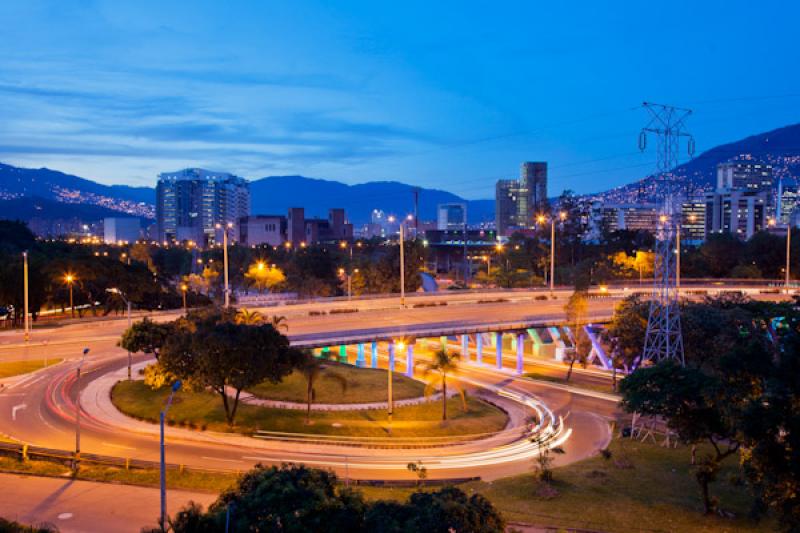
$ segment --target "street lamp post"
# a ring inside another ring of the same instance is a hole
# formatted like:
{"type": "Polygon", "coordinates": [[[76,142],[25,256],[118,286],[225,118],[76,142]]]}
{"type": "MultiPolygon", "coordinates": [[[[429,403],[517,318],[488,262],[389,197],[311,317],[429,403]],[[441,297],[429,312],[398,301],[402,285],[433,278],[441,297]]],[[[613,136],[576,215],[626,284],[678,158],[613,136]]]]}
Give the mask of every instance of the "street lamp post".
{"type": "Polygon", "coordinates": [[[785,280],[785,286],[786,294],[789,294],[790,286],[790,258],[791,236],[791,224],[788,224],[787,227],[786,252],[785,280]]]}
{"type": "MultiPolygon", "coordinates": [[[[550,281],[549,279],[550,296],[552,299],[554,291],[555,256],[555,226],[556,218],[551,216],[550,218],[551,224],[551,235],[550,258],[550,281]]],[[[566,218],[566,213],[560,211],[558,218],[563,222],[566,218]]],[[[544,215],[540,215],[537,219],[538,223],[543,223],[547,220],[544,215]]]]}
{"type": "Polygon", "coordinates": [[[187,310],[187,297],[186,292],[187,294],[188,287],[184,282],[181,286],[183,305],[184,315],[186,315],[188,311],[187,310]]]}
{"type": "MultiPolygon", "coordinates": [[[[127,299],[123,292],[117,288],[108,288],[107,291],[118,295],[123,301],[126,305],[127,311],[127,328],[130,329],[132,325],[131,316],[131,309],[132,305],[129,299],[127,299]]],[[[132,378],[131,369],[132,366],[131,353],[132,352],[128,351],[128,360],[127,375],[129,382],[132,378]]]]}
{"type": "Polygon", "coordinates": [[[228,308],[230,304],[229,272],[228,271],[228,229],[232,228],[232,223],[228,222],[224,227],[218,223],[215,228],[223,230],[223,258],[224,280],[224,307],[228,308]]]}
{"type": "Polygon", "coordinates": [[[69,302],[71,313],[71,317],[74,318],[73,290],[73,285],[76,278],[71,274],[66,274],[64,278],[69,287],[69,302]]]}
{"type": "Polygon", "coordinates": [[[29,301],[29,290],[28,292],[29,284],[28,259],[28,253],[23,251],[24,291],[24,340],[25,342],[29,341],[30,337],[29,301]]]}
{"type": "MultiPolygon", "coordinates": [[[[399,234],[400,256],[400,290],[401,294],[400,301],[400,307],[405,309],[405,277],[404,254],[404,242],[405,238],[404,233],[404,226],[405,220],[401,220],[399,223],[399,234]]],[[[389,222],[393,222],[396,220],[394,216],[390,216],[388,219],[389,222]]]]}
{"type": "Polygon", "coordinates": [[[90,352],[89,348],[84,348],[82,354],[80,361],[76,369],[76,386],[77,390],[76,401],[76,435],[75,454],[73,464],[73,470],[77,471],[80,459],[80,446],[81,412],[81,398],[80,383],[81,371],[86,355],[90,352]]]}
{"type": "Polygon", "coordinates": [[[166,403],[160,414],[160,489],[161,497],[160,524],[162,531],[166,531],[166,473],[165,450],[165,420],[166,414],[172,402],[175,393],[180,389],[182,384],[179,379],[173,383],[170,394],[166,403]]]}

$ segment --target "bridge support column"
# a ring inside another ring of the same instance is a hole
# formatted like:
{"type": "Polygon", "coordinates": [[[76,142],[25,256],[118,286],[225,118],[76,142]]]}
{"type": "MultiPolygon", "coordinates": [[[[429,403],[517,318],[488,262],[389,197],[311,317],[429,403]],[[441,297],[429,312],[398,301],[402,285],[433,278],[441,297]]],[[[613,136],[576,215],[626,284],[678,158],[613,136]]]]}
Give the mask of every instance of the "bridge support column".
{"type": "Polygon", "coordinates": [[[392,371],[394,371],[395,365],[395,343],[392,339],[388,344],[388,368],[392,371]]]}
{"type": "Polygon", "coordinates": [[[477,332],[476,337],[476,363],[482,364],[483,346],[483,334],[477,332]]]}
{"type": "Polygon", "coordinates": [[[496,353],[496,366],[498,370],[503,368],[502,358],[503,342],[503,336],[501,332],[495,333],[496,353]]]}
{"type": "Polygon", "coordinates": [[[464,361],[468,362],[470,360],[469,347],[469,337],[467,334],[463,334],[461,340],[462,357],[464,361]]]}
{"type": "Polygon", "coordinates": [[[406,364],[406,370],[405,375],[408,377],[413,377],[414,371],[414,344],[409,343],[407,347],[406,364]]]}
{"type": "Polygon", "coordinates": [[[329,357],[330,359],[330,354],[331,348],[328,346],[326,346],[320,349],[320,357],[328,359],[329,357]]]}
{"type": "Polygon", "coordinates": [[[373,368],[377,368],[378,360],[378,345],[377,341],[373,341],[371,344],[371,367],[373,368]]]}
{"type": "Polygon", "coordinates": [[[440,337],[441,349],[445,350],[447,349],[448,341],[448,337],[446,336],[442,336],[440,337]]]}
{"type": "Polygon", "coordinates": [[[523,365],[524,357],[524,346],[525,332],[518,332],[516,335],[516,349],[517,353],[516,368],[516,374],[522,374],[524,369],[523,365]]]}
{"type": "Polygon", "coordinates": [[[345,364],[349,363],[348,362],[347,355],[347,346],[345,345],[340,345],[339,348],[339,362],[345,364]]]}
{"type": "Polygon", "coordinates": [[[366,366],[365,353],[365,348],[363,343],[359,343],[357,346],[357,352],[356,367],[362,368],[366,366]]]}

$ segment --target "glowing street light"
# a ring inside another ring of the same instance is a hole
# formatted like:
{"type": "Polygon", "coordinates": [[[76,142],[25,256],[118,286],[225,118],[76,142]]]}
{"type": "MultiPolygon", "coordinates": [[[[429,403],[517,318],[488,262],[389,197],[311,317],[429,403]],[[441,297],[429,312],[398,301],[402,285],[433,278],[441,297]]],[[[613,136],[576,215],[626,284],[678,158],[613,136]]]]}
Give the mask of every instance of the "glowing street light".
{"type": "Polygon", "coordinates": [[[69,298],[71,314],[71,317],[74,318],[73,292],[73,285],[76,278],[73,274],[67,273],[64,277],[64,281],[68,284],[69,288],[69,298]]]}
{"type": "Polygon", "coordinates": [[[223,229],[223,243],[224,251],[223,249],[224,271],[224,307],[229,309],[230,301],[230,289],[229,284],[228,261],[228,230],[234,226],[229,221],[224,228],[218,223],[215,227],[218,229],[223,229]]]}
{"type": "MultiPolygon", "coordinates": [[[[551,237],[550,272],[550,295],[552,299],[554,289],[555,256],[555,227],[556,217],[550,217],[551,227],[551,237]]],[[[539,215],[536,221],[540,224],[544,224],[548,218],[543,215],[539,215]]],[[[557,218],[562,222],[566,220],[567,214],[563,211],[559,213],[557,218]]]]}
{"type": "Polygon", "coordinates": [[[180,288],[181,288],[183,300],[184,315],[188,314],[187,313],[187,297],[186,292],[187,294],[188,287],[186,283],[182,283],[180,288]]]}

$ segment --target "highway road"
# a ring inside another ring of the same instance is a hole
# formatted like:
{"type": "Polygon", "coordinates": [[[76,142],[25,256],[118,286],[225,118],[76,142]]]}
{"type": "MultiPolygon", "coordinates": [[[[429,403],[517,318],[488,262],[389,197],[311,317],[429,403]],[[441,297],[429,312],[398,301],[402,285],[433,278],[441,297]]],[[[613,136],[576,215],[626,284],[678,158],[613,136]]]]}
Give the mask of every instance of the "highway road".
{"type": "MultiPolygon", "coordinates": [[[[127,322],[123,319],[80,323],[35,331],[32,341],[24,344],[19,333],[0,333],[0,360],[40,359],[46,356],[64,358],[66,362],[20,379],[6,380],[0,393],[0,431],[16,440],[42,446],[69,450],[74,448],[74,406],[79,389],[85,405],[82,428],[82,452],[152,460],[158,459],[157,438],[152,425],[132,420],[97,416],[98,411],[86,408],[94,400],[87,395],[102,377],[125,368],[128,355],[115,345],[127,322]],[[91,349],[80,384],[75,382],[75,366],[84,345],[91,349]]],[[[481,477],[489,480],[530,469],[535,451],[527,441],[475,441],[454,446],[408,450],[397,450],[310,443],[290,443],[258,440],[243,436],[221,435],[168,428],[168,461],[194,467],[241,471],[258,462],[271,463],[291,461],[332,468],[341,475],[357,479],[409,478],[405,463],[422,458],[432,477],[481,477]]],[[[464,325],[534,318],[545,320],[562,319],[564,299],[541,301],[530,295],[505,296],[494,293],[489,297],[470,295],[472,302],[460,295],[445,306],[402,309],[372,300],[348,303],[361,309],[356,313],[309,316],[309,306],[316,311],[340,308],[343,302],[328,302],[281,308],[280,313],[288,318],[291,339],[326,338],[347,329],[377,332],[387,328],[411,330],[433,324],[464,325]],[[477,301],[500,298],[508,301],[485,303],[477,301]]],[[[520,398],[524,409],[543,409],[552,414],[552,420],[564,420],[559,436],[567,453],[556,458],[560,462],[573,462],[596,452],[609,438],[608,422],[617,409],[614,398],[513,376],[510,372],[471,364],[464,366],[464,377],[473,386],[520,398]]],[[[609,317],[617,298],[591,300],[590,315],[595,319],[609,317]]],[[[552,375],[563,375],[564,369],[557,364],[527,360],[525,370],[552,375]]],[[[596,373],[578,371],[575,379],[596,382],[607,379],[596,373]]],[[[147,358],[136,354],[134,361],[143,361],[147,358]]],[[[158,319],[166,319],[175,314],[163,314],[158,319]]]]}

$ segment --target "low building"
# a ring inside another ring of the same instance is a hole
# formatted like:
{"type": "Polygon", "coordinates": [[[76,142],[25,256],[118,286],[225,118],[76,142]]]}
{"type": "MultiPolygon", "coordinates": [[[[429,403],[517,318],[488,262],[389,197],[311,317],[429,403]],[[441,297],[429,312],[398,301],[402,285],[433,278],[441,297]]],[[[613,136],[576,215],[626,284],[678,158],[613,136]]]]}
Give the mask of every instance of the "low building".
{"type": "Polygon", "coordinates": [[[283,244],[287,238],[287,218],[280,215],[252,215],[239,219],[239,233],[240,241],[243,245],[252,246],[266,245],[279,246],[283,244]]]}
{"type": "Polygon", "coordinates": [[[437,205],[437,224],[436,229],[444,231],[451,230],[463,230],[467,220],[467,206],[463,203],[448,203],[437,205]]]}
{"type": "Polygon", "coordinates": [[[727,189],[720,189],[706,194],[706,235],[713,233],[730,233],[742,239],[750,239],[752,235],[766,227],[768,198],[766,193],[745,190],[727,189]]]}
{"type": "Polygon", "coordinates": [[[655,233],[659,214],[659,207],[655,204],[616,204],[600,202],[594,202],[591,209],[591,225],[595,233],[599,234],[621,230],[641,230],[655,233]]]}
{"type": "Polygon", "coordinates": [[[104,229],[104,242],[108,244],[129,243],[137,242],[141,235],[141,220],[137,217],[108,217],[104,219],[103,227],[104,229]]]}

